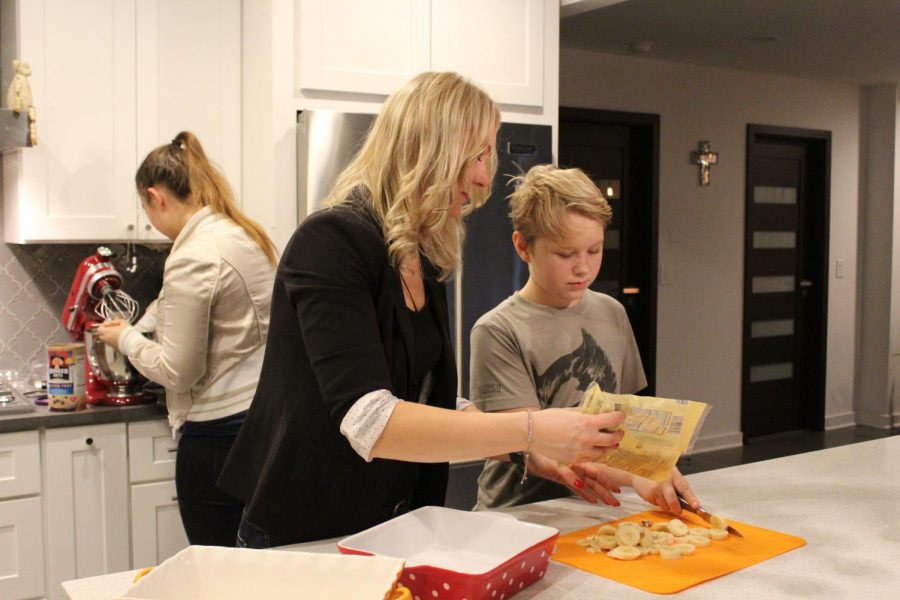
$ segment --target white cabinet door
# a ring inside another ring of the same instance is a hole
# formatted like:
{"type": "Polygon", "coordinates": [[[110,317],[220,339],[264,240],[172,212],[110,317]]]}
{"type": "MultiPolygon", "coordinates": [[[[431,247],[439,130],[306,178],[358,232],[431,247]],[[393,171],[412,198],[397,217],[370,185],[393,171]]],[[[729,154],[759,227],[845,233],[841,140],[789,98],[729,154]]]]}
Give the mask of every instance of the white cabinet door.
{"type": "MultiPolygon", "coordinates": [[[[141,0],[137,6],[137,133],[138,163],[153,149],[172,140],[180,131],[187,130],[197,135],[210,159],[221,167],[234,190],[241,190],[241,0],[141,0]]],[[[141,209],[138,235],[143,239],[165,239],[149,224],[141,209]]]]}
{"type": "Polygon", "coordinates": [[[35,495],[39,494],[41,490],[40,472],[41,474],[39,436],[37,431],[25,431],[0,435],[0,499],[18,496],[35,495]]]}
{"type": "Polygon", "coordinates": [[[295,81],[301,89],[389,95],[413,75],[429,69],[430,3],[426,0],[298,0],[295,16],[295,81]]]}
{"type": "Polygon", "coordinates": [[[503,104],[533,106],[543,106],[544,70],[544,0],[432,0],[431,69],[438,71],[452,70],[470,78],[486,90],[495,102],[503,104]]]}
{"type": "Polygon", "coordinates": [[[181,520],[177,501],[175,484],[174,480],[132,485],[132,546],[133,568],[139,568],[157,565],[189,545],[181,520]]]}
{"type": "Polygon", "coordinates": [[[61,581],[130,569],[126,425],[119,424],[49,429],[44,433],[46,528],[48,551],[48,597],[62,598],[61,581]]]}
{"type": "Polygon", "coordinates": [[[175,479],[175,465],[177,450],[177,442],[172,436],[172,431],[166,419],[129,423],[128,428],[129,462],[130,481],[135,484],[149,481],[175,479]]]}
{"type": "Polygon", "coordinates": [[[38,146],[6,152],[3,157],[4,241],[11,242],[126,240],[165,240],[146,220],[135,189],[134,173],[148,151],[172,139],[181,129],[195,132],[212,160],[220,164],[233,188],[240,191],[241,149],[241,43],[240,0],[83,0],[43,0],[39,2],[15,2],[18,12],[18,56],[32,64],[31,85],[36,106],[38,146]]]}
{"type": "Polygon", "coordinates": [[[133,177],[136,160],[136,82],[134,42],[135,0],[97,1],[43,0],[39,2],[19,2],[18,56],[32,65],[30,81],[36,112],[38,146],[4,153],[3,162],[5,242],[125,239],[134,236],[137,213],[133,177]]]}
{"type": "Polygon", "coordinates": [[[38,598],[43,597],[45,591],[44,584],[43,540],[41,516],[41,501],[40,496],[20,499],[0,501],[0,598],[11,600],[38,598]]]}

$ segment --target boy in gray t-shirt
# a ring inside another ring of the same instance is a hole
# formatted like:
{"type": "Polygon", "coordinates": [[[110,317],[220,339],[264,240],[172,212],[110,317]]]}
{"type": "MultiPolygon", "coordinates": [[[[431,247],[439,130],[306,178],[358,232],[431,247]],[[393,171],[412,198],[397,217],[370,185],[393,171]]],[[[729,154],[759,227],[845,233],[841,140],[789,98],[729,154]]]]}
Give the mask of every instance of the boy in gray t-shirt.
{"type": "MultiPolygon", "coordinates": [[[[514,246],[529,268],[529,279],[523,288],[477,320],[471,334],[470,399],[482,411],[536,410],[577,406],[589,384],[595,380],[604,391],[630,394],[645,388],[647,383],[632,330],[623,306],[612,297],[588,289],[600,270],[605,229],[611,218],[611,208],[591,180],[582,171],[541,164],[519,178],[520,185],[510,198],[514,246]]],[[[594,463],[565,467],[531,454],[527,478],[519,456],[489,458],[479,479],[477,509],[504,507],[578,494],[589,501],[618,505],[613,494],[622,484],[633,487],[645,500],[676,514],[681,510],[675,495],[676,487],[692,505],[696,498],[677,469],[667,482],[658,483],[594,463]]]]}

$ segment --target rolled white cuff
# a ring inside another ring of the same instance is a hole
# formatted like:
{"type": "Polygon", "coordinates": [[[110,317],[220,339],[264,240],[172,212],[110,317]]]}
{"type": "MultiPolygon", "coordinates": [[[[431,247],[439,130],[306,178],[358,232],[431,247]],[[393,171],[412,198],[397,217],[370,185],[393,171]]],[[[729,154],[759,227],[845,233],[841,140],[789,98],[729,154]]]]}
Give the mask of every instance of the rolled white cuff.
{"type": "Polygon", "coordinates": [[[456,410],[461,411],[465,410],[470,407],[475,406],[472,402],[465,398],[461,397],[456,397],[456,410]]]}
{"type": "Polygon", "coordinates": [[[394,409],[400,400],[388,390],[382,389],[369,393],[357,400],[346,414],[340,425],[340,431],[348,440],[355,451],[368,462],[372,460],[371,453],[375,444],[381,436],[391,416],[394,409]]]}

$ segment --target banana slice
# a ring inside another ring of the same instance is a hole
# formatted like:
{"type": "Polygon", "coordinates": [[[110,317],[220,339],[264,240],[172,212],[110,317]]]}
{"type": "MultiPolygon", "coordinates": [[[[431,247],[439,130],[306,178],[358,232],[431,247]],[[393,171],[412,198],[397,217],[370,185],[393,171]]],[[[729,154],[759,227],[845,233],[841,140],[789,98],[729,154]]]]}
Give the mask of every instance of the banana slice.
{"type": "Polygon", "coordinates": [[[691,544],[697,547],[706,547],[710,545],[711,541],[710,537],[706,536],[698,535],[689,535],[681,538],[684,543],[691,544]]]}
{"type": "Polygon", "coordinates": [[[600,526],[596,532],[597,535],[615,535],[616,531],[616,527],[609,524],[605,524],[600,526]]]}
{"type": "Polygon", "coordinates": [[[615,559],[622,560],[634,560],[642,556],[641,550],[633,546],[618,546],[618,547],[608,552],[608,556],[615,559]]]}
{"type": "Polygon", "coordinates": [[[709,530],[710,532],[710,539],[718,541],[726,539],[729,535],[728,530],[721,528],[713,528],[709,530]]]}
{"type": "Polygon", "coordinates": [[[687,543],[677,543],[672,546],[672,548],[678,551],[683,555],[690,555],[695,552],[696,548],[693,544],[687,543]]]}
{"type": "Polygon", "coordinates": [[[702,527],[694,527],[689,529],[689,535],[700,536],[704,537],[709,538],[709,529],[702,527]]]}
{"type": "Polygon", "coordinates": [[[598,548],[604,550],[611,550],[620,545],[618,538],[614,535],[599,535],[601,536],[596,536],[592,547],[598,548]]]}
{"type": "Polygon", "coordinates": [[[673,535],[677,537],[681,537],[687,535],[688,531],[688,526],[684,522],[679,519],[671,519],[668,524],[668,529],[673,535]]]}
{"type": "Polygon", "coordinates": [[[682,554],[678,550],[673,547],[659,547],[659,555],[661,559],[668,560],[677,560],[681,559],[682,554]]]}
{"type": "Polygon", "coordinates": [[[652,531],[663,532],[667,532],[669,531],[668,527],[668,523],[658,522],[660,523],[655,523],[651,528],[652,531]]]}
{"type": "Polygon", "coordinates": [[[616,537],[621,545],[626,546],[636,546],[639,544],[641,537],[641,530],[638,524],[630,522],[625,522],[620,524],[616,533],[616,537]]]}
{"type": "Polygon", "coordinates": [[[710,519],[710,523],[713,529],[727,529],[728,523],[725,518],[718,514],[712,514],[710,519]]]}

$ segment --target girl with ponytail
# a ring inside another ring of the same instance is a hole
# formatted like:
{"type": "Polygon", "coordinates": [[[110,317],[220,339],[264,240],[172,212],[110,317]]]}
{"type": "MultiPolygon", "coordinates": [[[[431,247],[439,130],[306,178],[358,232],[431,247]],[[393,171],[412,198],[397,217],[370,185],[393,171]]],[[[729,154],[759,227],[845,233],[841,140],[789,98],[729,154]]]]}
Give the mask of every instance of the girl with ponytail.
{"type": "Polygon", "coordinates": [[[209,161],[198,139],[191,132],[181,132],[170,142],[150,152],[139,167],[135,180],[141,203],[152,225],[174,242],[165,264],[161,293],[134,327],[117,319],[103,324],[97,332],[101,340],[119,349],[145,377],[165,387],[169,424],[180,434],[176,464],[176,484],[179,508],[190,544],[233,546],[244,504],[217,488],[216,481],[257,388],[269,323],[270,303],[277,259],[276,248],[264,230],[237,207],[233,193],[223,174],[209,161]],[[153,332],[155,339],[146,338],[143,332],[153,332]]]}

